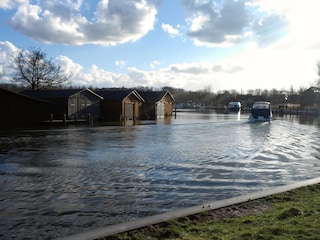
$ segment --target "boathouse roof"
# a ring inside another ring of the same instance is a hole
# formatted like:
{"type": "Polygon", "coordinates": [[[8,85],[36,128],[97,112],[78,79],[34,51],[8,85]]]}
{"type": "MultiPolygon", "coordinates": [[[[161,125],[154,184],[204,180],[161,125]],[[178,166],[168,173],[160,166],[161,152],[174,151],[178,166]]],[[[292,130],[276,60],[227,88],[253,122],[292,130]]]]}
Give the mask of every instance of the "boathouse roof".
{"type": "Polygon", "coordinates": [[[109,101],[122,101],[122,100],[130,95],[132,95],[136,97],[140,102],[144,102],[144,100],[140,94],[135,90],[119,90],[108,89],[104,90],[99,90],[95,91],[96,93],[104,98],[104,100],[109,101]]]}
{"type": "Polygon", "coordinates": [[[20,94],[31,97],[39,99],[48,99],[63,98],[67,98],[75,94],[87,91],[92,94],[96,96],[101,99],[103,99],[101,96],[91,90],[87,88],[83,89],[59,89],[39,90],[32,90],[22,91],[20,94]]]}
{"type": "Polygon", "coordinates": [[[174,101],[174,98],[172,94],[168,91],[139,91],[140,95],[142,96],[145,101],[151,102],[155,102],[159,101],[164,97],[167,95],[174,101]]]}

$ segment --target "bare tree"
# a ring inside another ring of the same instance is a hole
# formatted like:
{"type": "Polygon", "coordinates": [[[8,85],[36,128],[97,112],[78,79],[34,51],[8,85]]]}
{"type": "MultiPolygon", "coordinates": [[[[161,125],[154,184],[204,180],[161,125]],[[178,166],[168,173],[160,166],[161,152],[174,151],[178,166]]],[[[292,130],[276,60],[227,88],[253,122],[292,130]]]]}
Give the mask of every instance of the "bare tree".
{"type": "Polygon", "coordinates": [[[318,78],[316,82],[317,87],[320,88],[320,61],[318,61],[316,65],[317,67],[317,72],[318,78]]]}
{"type": "Polygon", "coordinates": [[[42,88],[51,88],[55,86],[59,86],[68,80],[71,76],[64,73],[60,66],[55,64],[50,58],[48,61],[46,52],[43,51],[38,48],[30,48],[26,51],[20,50],[14,58],[16,72],[14,77],[14,81],[24,86],[28,86],[32,88],[32,90],[38,90],[42,88]]]}

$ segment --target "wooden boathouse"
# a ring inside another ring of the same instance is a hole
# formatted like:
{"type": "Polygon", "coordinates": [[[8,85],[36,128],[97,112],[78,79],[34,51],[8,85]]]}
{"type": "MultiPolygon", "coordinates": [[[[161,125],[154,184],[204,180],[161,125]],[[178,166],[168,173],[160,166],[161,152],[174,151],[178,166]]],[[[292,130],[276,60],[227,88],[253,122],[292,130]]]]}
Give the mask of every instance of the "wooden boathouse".
{"type": "Polygon", "coordinates": [[[143,120],[154,120],[158,118],[164,118],[162,117],[172,116],[173,110],[173,105],[175,101],[175,100],[172,94],[168,91],[139,91],[140,95],[142,96],[145,101],[140,104],[140,119],[143,120]]]}
{"type": "Polygon", "coordinates": [[[139,120],[139,104],[143,102],[144,100],[139,93],[135,90],[121,90],[105,89],[101,90],[94,91],[100,96],[104,98],[101,101],[101,112],[100,110],[101,121],[108,122],[123,122],[127,125],[133,124],[135,120],[139,120]]]}
{"type": "Polygon", "coordinates": [[[61,120],[65,118],[68,119],[75,120],[87,119],[89,114],[92,119],[100,119],[100,102],[103,98],[96,93],[87,88],[85,89],[69,89],[47,90],[33,90],[25,91],[21,92],[21,94],[38,99],[44,100],[52,103],[51,112],[52,116],[52,120],[61,120]]]}
{"type": "Polygon", "coordinates": [[[48,119],[50,115],[50,110],[53,104],[45,101],[29,97],[16,93],[0,88],[0,97],[1,101],[0,106],[1,115],[0,120],[0,127],[10,127],[23,126],[38,125],[48,119]]]}

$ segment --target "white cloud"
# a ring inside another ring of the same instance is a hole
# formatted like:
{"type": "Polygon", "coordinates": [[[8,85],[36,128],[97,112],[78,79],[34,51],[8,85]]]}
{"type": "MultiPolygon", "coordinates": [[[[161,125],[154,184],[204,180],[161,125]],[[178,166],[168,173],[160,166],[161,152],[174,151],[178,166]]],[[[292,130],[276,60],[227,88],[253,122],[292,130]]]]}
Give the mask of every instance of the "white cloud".
{"type": "Polygon", "coordinates": [[[194,14],[196,15],[186,21],[190,23],[190,31],[195,32],[193,31],[198,31],[202,29],[203,25],[207,23],[210,19],[210,17],[206,15],[202,14],[204,13],[198,12],[200,13],[194,14]]]}
{"type": "Polygon", "coordinates": [[[115,63],[115,65],[121,68],[122,68],[127,64],[125,60],[116,60],[115,63]]]}
{"type": "Polygon", "coordinates": [[[288,30],[289,33],[286,40],[288,44],[288,42],[295,44],[295,47],[302,48],[309,48],[320,49],[320,36],[317,30],[319,26],[320,18],[318,9],[320,9],[320,2],[316,0],[309,0],[306,5],[296,1],[291,1],[285,10],[286,17],[289,23],[288,30]]]}
{"type": "Polygon", "coordinates": [[[76,74],[72,76],[70,80],[72,85],[75,86],[97,87],[103,88],[112,87],[119,87],[128,86],[128,76],[124,74],[118,74],[111,72],[109,72],[103,69],[98,68],[94,63],[90,68],[88,72],[80,71],[76,72],[76,74]]]}
{"type": "Polygon", "coordinates": [[[223,6],[217,6],[215,2],[207,1],[196,2],[184,0],[184,5],[188,10],[191,16],[186,20],[189,24],[189,29],[188,36],[198,45],[212,46],[221,44],[222,45],[233,43],[232,40],[235,39],[238,43],[238,39],[242,37],[244,29],[249,23],[248,15],[246,10],[244,1],[225,1],[223,6]],[[228,36],[234,36],[232,37],[227,37],[228,36]]]}
{"type": "Polygon", "coordinates": [[[14,71],[14,62],[13,58],[17,52],[19,50],[13,44],[7,41],[3,42],[0,42],[0,61],[1,71],[0,69],[1,78],[4,82],[9,83],[12,79],[12,78],[14,71]]]}
{"type": "Polygon", "coordinates": [[[129,79],[130,79],[139,86],[139,85],[144,86],[148,85],[148,82],[152,80],[153,79],[150,79],[148,75],[149,75],[147,71],[140,70],[134,67],[130,67],[129,69],[128,67],[128,73],[129,79]]]}
{"type": "MultiPolygon", "coordinates": [[[[26,2],[19,4],[16,12],[9,22],[14,29],[40,42],[52,44],[55,43],[70,45],[97,44],[106,45],[113,45],[137,40],[144,36],[153,28],[157,11],[154,5],[144,0],[102,0],[97,3],[93,18],[87,18],[80,10],[84,1],[62,1],[56,0],[42,3],[38,5],[26,2]]],[[[9,4],[3,4],[3,8],[9,4]]]]}
{"type": "Polygon", "coordinates": [[[193,41],[195,45],[199,46],[216,47],[227,47],[249,40],[254,37],[260,41],[262,47],[279,40],[284,34],[283,32],[286,26],[286,22],[282,15],[274,11],[267,11],[266,8],[257,8],[258,2],[247,0],[234,0],[218,2],[214,1],[195,1],[183,0],[184,5],[188,11],[190,16],[186,20],[189,26],[189,31],[187,34],[193,41]],[[263,22],[260,18],[264,18],[263,22]],[[271,23],[273,27],[269,27],[271,23]]]}
{"type": "Polygon", "coordinates": [[[289,89],[292,85],[294,89],[298,89],[301,87],[307,87],[313,84],[316,78],[316,63],[317,59],[320,55],[320,51],[293,48],[295,49],[284,49],[276,47],[260,48],[255,44],[251,43],[246,51],[229,59],[234,65],[242,66],[243,70],[238,72],[235,74],[223,75],[223,83],[226,89],[230,88],[232,85],[246,89],[270,89],[274,88],[279,89],[289,89]]]}
{"type": "Polygon", "coordinates": [[[83,67],[79,64],[72,62],[74,61],[66,56],[59,56],[55,59],[57,64],[61,66],[62,69],[66,74],[74,76],[75,75],[81,74],[82,70],[83,72],[83,67]]]}
{"type": "Polygon", "coordinates": [[[179,35],[179,30],[168,24],[164,24],[164,22],[161,26],[164,31],[168,33],[171,37],[175,37],[175,36],[179,35]]]}
{"type": "Polygon", "coordinates": [[[198,63],[185,63],[181,64],[174,64],[169,66],[168,71],[175,73],[195,75],[204,74],[208,74],[211,70],[212,68],[206,64],[198,63]]]}
{"type": "MultiPolygon", "coordinates": [[[[164,86],[169,86],[191,90],[200,90],[207,86],[212,86],[213,91],[228,89],[246,90],[251,89],[270,89],[275,88],[279,89],[283,88],[288,89],[292,86],[296,89],[300,87],[302,82],[308,87],[316,77],[315,65],[317,52],[311,51],[287,52],[277,48],[270,49],[260,49],[253,43],[248,45],[248,48],[246,52],[228,59],[215,62],[193,62],[188,63],[172,64],[156,70],[147,71],[132,67],[128,68],[126,73],[119,74],[101,69],[94,64],[86,71],[82,66],[66,56],[58,56],[55,60],[67,74],[72,74],[70,81],[72,86],[115,87],[131,87],[144,86],[151,87],[158,89],[164,86]],[[295,84],[293,79],[300,79],[299,84],[295,84]]],[[[18,50],[14,45],[9,42],[0,42],[0,62],[3,67],[3,76],[9,81],[12,70],[10,63],[11,55],[18,50]]],[[[158,65],[160,62],[155,61],[152,63],[158,65]]]]}
{"type": "Polygon", "coordinates": [[[21,4],[27,3],[30,0],[1,0],[0,3],[0,8],[7,9],[12,9],[16,7],[21,4]]]}
{"type": "Polygon", "coordinates": [[[150,63],[150,68],[155,69],[153,68],[157,68],[155,67],[161,64],[161,63],[155,60],[150,63]]]}

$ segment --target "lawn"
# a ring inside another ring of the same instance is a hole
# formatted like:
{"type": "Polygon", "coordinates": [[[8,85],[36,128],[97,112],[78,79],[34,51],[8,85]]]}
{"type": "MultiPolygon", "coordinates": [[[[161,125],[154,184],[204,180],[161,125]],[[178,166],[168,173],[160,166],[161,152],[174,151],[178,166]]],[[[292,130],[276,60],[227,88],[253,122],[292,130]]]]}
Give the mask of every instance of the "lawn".
{"type": "Polygon", "coordinates": [[[281,239],[285,240],[292,239],[320,239],[320,184],[315,184],[279,194],[272,195],[261,199],[251,201],[190,216],[177,219],[146,227],[106,237],[102,239],[109,240],[113,240],[170,239],[193,240],[203,240],[254,239],[281,239]]]}

